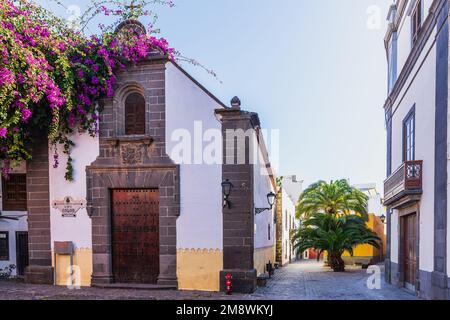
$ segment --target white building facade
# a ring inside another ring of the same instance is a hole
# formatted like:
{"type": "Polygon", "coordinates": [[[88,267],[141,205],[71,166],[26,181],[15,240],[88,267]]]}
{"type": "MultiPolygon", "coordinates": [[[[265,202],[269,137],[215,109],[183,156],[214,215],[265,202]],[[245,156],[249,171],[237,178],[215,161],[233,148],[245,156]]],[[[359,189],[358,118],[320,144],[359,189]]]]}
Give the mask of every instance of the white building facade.
{"type": "Polygon", "coordinates": [[[448,59],[449,37],[448,19],[449,3],[444,0],[398,0],[391,6],[388,17],[389,25],[385,40],[389,68],[388,83],[388,96],[385,105],[387,136],[387,179],[385,183],[384,201],[388,209],[387,220],[387,238],[386,281],[415,292],[422,297],[430,299],[448,299],[448,275],[450,271],[450,262],[447,258],[450,248],[448,241],[448,191],[448,106],[449,88],[448,75],[449,63],[448,59]]]}
{"type": "Polygon", "coordinates": [[[11,180],[2,179],[0,187],[0,273],[14,277],[24,275],[25,269],[28,264],[28,234],[26,196],[25,184],[26,170],[25,166],[21,166],[20,168],[16,168],[16,176],[11,180]],[[5,192],[9,188],[11,192],[5,192]]]}
{"type": "Polygon", "coordinates": [[[297,253],[292,244],[292,234],[299,226],[299,221],[296,217],[296,207],[300,196],[302,192],[302,181],[298,181],[296,176],[284,176],[280,178],[278,194],[277,211],[277,262],[280,266],[284,266],[299,258],[297,253]]]}
{"type": "MultiPolygon", "coordinates": [[[[274,219],[272,207],[257,216],[255,207],[268,207],[268,195],[275,192],[275,183],[257,114],[241,110],[239,99],[235,98],[231,107],[225,105],[174,62],[159,54],[153,54],[146,60],[119,73],[115,97],[102,101],[98,135],[78,134],[71,137],[76,146],[72,150],[74,181],[65,181],[65,155],[47,144],[46,137],[36,137],[32,160],[22,169],[13,169],[11,181],[22,175],[25,195],[23,212],[2,211],[11,215],[27,215],[21,226],[14,220],[0,219],[0,237],[3,230],[9,231],[10,252],[14,252],[13,240],[16,231],[28,231],[29,262],[25,272],[26,282],[105,287],[132,287],[137,284],[157,288],[215,291],[224,290],[225,275],[233,274],[233,290],[237,292],[254,292],[257,275],[264,272],[266,264],[274,261],[274,219]],[[241,130],[246,133],[242,142],[228,139],[228,130],[241,130]],[[256,150],[259,162],[245,156],[256,150]],[[61,165],[54,168],[55,153],[61,165]],[[231,186],[226,193],[223,182],[229,182],[231,186]],[[244,161],[239,158],[240,152],[244,153],[244,161]]],[[[3,198],[19,187],[10,183],[2,192],[3,198]]],[[[15,263],[14,254],[9,254],[7,262],[0,261],[1,265],[15,263]]]]}

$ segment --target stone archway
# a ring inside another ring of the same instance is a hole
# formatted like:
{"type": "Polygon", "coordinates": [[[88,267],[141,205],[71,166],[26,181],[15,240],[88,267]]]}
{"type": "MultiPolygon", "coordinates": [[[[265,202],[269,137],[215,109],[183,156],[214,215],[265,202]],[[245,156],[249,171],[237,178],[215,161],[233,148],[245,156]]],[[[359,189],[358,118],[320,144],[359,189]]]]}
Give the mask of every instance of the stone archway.
{"type": "Polygon", "coordinates": [[[88,208],[92,221],[93,266],[92,285],[99,285],[114,283],[112,260],[111,221],[111,191],[115,189],[158,189],[160,194],[159,219],[159,274],[157,284],[163,285],[177,286],[176,265],[176,221],[179,214],[178,177],[178,169],[176,165],[163,167],[127,168],[120,168],[110,169],[98,167],[88,167],[89,182],[88,189],[88,208]]]}

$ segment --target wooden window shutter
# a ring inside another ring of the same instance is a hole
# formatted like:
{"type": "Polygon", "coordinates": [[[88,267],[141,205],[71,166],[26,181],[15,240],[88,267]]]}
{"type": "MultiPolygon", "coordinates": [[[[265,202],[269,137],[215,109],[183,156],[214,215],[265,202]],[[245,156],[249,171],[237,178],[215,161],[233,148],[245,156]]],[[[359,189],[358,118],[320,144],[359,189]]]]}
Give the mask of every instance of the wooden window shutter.
{"type": "Polygon", "coordinates": [[[137,93],[132,93],[126,98],[125,105],[125,135],[138,135],[145,134],[145,99],[141,94],[137,93]]]}
{"type": "Polygon", "coordinates": [[[10,174],[8,178],[2,178],[2,187],[3,209],[5,211],[27,211],[27,201],[26,178],[26,174],[10,174]]]}

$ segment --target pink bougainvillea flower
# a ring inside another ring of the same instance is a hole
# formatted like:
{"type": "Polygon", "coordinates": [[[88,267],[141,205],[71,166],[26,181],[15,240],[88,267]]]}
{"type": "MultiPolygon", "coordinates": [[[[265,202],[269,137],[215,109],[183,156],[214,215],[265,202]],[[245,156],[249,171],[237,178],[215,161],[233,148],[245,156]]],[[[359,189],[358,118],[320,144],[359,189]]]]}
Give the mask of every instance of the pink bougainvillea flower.
{"type": "Polygon", "coordinates": [[[5,85],[9,85],[14,83],[14,76],[10,70],[6,68],[0,68],[0,86],[5,85]]]}
{"type": "MultiPolygon", "coordinates": [[[[52,19],[41,15],[28,0],[0,0],[0,95],[0,106],[6,106],[5,118],[0,121],[0,161],[22,161],[28,158],[31,151],[24,147],[27,139],[32,138],[28,122],[34,117],[40,117],[39,120],[54,144],[71,145],[69,133],[77,128],[94,133],[98,132],[97,101],[105,96],[111,98],[115,93],[116,75],[131,64],[136,64],[146,59],[153,54],[162,53],[173,61],[175,52],[164,38],[159,39],[147,34],[135,34],[123,40],[106,30],[101,35],[89,37],[57,25],[52,19]],[[13,146],[13,139],[3,139],[10,135],[16,136],[21,144],[13,146]]],[[[98,11],[108,15],[121,15],[125,12],[110,9],[105,6],[97,6],[98,11]]],[[[64,153],[70,154],[70,148],[64,153]]]]}
{"type": "Polygon", "coordinates": [[[0,137],[5,138],[8,132],[7,128],[1,127],[0,128],[0,137]]]}
{"type": "Polygon", "coordinates": [[[29,110],[25,108],[23,108],[22,111],[21,117],[24,122],[27,122],[32,115],[32,112],[29,110]]]}

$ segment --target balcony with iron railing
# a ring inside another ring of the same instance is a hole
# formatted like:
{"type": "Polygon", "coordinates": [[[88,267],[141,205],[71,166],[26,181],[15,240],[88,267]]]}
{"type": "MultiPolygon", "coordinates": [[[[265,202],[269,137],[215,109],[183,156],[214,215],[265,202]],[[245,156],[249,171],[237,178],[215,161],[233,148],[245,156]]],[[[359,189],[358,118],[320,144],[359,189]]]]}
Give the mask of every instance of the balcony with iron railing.
{"type": "Polygon", "coordinates": [[[402,208],[420,200],[422,193],[423,161],[406,161],[390,176],[384,181],[384,205],[393,209],[402,208]]]}

